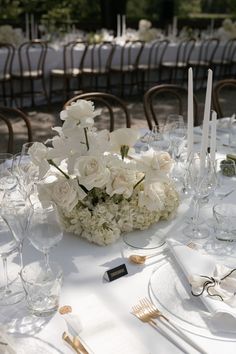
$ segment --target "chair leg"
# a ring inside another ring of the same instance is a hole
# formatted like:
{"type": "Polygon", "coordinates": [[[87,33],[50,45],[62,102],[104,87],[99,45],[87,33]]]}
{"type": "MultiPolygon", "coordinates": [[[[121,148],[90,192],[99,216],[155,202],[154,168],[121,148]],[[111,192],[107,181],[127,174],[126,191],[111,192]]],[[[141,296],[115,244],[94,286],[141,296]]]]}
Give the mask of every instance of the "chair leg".
{"type": "Polygon", "coordinates": [[[43,93],[45,97],[47,102],[48,110],[50,111],[51,106],[49,96],[47,92],[45,81],[44,77],[42,77],[42,81],[43,93]]]}

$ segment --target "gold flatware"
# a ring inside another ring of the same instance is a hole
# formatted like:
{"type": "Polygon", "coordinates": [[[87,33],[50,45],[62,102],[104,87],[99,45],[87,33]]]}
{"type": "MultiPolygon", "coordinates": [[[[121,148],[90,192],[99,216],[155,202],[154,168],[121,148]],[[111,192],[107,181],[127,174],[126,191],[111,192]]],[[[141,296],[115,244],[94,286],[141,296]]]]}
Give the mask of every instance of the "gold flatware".
{"type": "MultiPolygon", "coordinates": [[[[166,327],[170,329],[187,343],[195,349],[201,353],[207,354],[206,353],[202,348],[201,348],[191,339],[174,323],[164,315],[162,313],[149,299],[145,298],[140,300],[140,303],[132,308],[132,314],[133,314],[142,321],[148,323],[153,327],[160,330],[160,329],[154,319],[161,318],[165,320],[161,322],[164,323],[166,327]]],[[[173,338],[171,338],[171,339],[173,343],[173,338]]],[[[186,348],[185,351],[186,353],[186,348]]]]}
{"type": "Polygon", "coordinates": [[[81,342],[79,338],[76,336],[72,337],[72,340],[71,337],[65,332],[63,332],[62,336],[63,340],[64,340],[77,352],[75,353],[82,354],[89,354],[89,353],[81,342]]]}
{"type": "Polygon", "coordinates": [[[81,353],[74,343],[73,342],[72,340],[66,332],[63,332],[62,337],[62,338],[68,345],[74,349],[76,353],[81,354],[81,353]]]}

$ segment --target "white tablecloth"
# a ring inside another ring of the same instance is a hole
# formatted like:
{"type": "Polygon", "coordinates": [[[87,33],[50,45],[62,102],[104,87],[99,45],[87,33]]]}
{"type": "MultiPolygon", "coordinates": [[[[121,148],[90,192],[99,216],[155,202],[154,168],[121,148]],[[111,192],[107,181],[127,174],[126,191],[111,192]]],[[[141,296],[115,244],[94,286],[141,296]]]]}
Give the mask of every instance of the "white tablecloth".
{"type": "MultiPolygon", "coordinates": [[[[152,273],[165,261],[162,254],[152,259],[145,266],[130,264],[127,258],[127,248],[122,238],[114,244],[106,247],[101,247],[87,242],[73,235],[65,233],[62,241],[51,251],[51,259],[58,262],[64,270],[64,281],[59,305],[71,305],[74,313],[80,314],[80,309],[88,306],[89,312],[88,300],[91,294],[94,294],[107,310],[112,313],[126,332],[137,338],[145,349],[140,353],[161,354],[178,354],[182,351],[169,341],[157,331],[152,328],[147,324],[141,322],[130,313],[132,306],[138,303],[141,298],[148,296],[149,282],[152,273]],[[111,282],[106,282],[103,278],[104,272],[123,263],[127,265],[128,275],[111,282]]],[[[12,306],[1,307],[0,316],[0,324],[8,325],[15,330],[15,334],[21,332],[23,336],[35,336],[40,339],[37,343],[45,341],[51,344],[47,353],[56,353],[71,354],[71,349],[67,347],[61,337],[63,332],[67,329],[62,316],[58,313],[51,317],[43,319],[30,316],[23,302],[12,306]]],[[[234,354],[236,350],[236,338],[229,340],[208,338],[185,332],[209,354],[234,354]]],[[[168,222],[163,221],[155,226],[168,236],[186,242],[190,241],[182,234],[183,219],[189,211],[189,202],[186,198],[180,205],[176,218],[168,222]]],[[[28,263],[43,256],[38,252],[26,241],[24,249],[24,261],[28,263]]],[[[234,246],[231,255],[226,259],[232,266],[236,264],[236,251],[234,246]]],[[[211,214],[211,206],[204,206],[203,213],[206,218],[211,214]]],[[[112,337],[103,332],[103,341],[112,341],[112,337]]],[[[230,200],[236,203],[236,191],[229,196],[230,200]]],[[[197,353],[185,344],[187,353],[197,353]]],[[[223,154],[229,150],[225,147],[221,147],[223,154]]],[[[31,354],[42,352],[32,349],[31,354]]],[[[225,255],[218,257],[225,260],[225,255]]],[[[108,354],[117,354],[115,351],[108,354]]],[[[226,245],[222,243],[222,249],[226,245]]],[[[139,237],[139,231],[136,236],[139,237]]]]}

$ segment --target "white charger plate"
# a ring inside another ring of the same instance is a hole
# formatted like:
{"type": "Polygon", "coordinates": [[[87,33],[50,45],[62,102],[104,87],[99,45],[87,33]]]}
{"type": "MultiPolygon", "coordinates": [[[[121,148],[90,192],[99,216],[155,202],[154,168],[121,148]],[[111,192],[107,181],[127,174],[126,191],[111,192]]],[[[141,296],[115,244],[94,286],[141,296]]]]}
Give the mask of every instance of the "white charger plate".
{"type": "Polygon", "coordinates": [[[225,332],[220,332],[214,333],[210,331],[209,326],[211,322],[211,316],[200,299],[191,295],[191,288],[185,276],[179,267],[177,263],[171,260],[164,261],[153,273],[150,279],[149,284],[150,295],[153,302],[157,307],[161,311],[170,319],[185,330],[198,335],[219,340],[230,341],[236,341],[236,337],[235,333],[225,332]]]}

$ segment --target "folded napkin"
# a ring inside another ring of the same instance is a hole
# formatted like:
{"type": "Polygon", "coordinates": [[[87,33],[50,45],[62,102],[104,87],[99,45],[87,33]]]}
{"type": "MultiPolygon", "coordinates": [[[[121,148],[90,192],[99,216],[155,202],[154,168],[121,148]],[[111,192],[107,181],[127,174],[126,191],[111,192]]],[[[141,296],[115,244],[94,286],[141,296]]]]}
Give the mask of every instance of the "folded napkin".
{"type": "Polygon", "coordinates": [[[195,250],[172,239],[168,239],[167,243],[176,260],[182,269],[192,287],[189,288],[189,291],[198,296],[202,301],[210,313],[211,327],[212,331],[219,331],[236,332],[236,271],[217,263],[212,256],[202,254],[197,250],[195,250]]]}
{"type": "MultiPolygon", "coordinates": [[[[77,334],[90,353],[103,354],[109,354],[113,353],[120,354],[148,354],[148,352],[134,335],[128,329],[125,323],[121,321],[111,312],[107,308],[93,293],[92,295],[80,300],[78,305],[73,310],[73,314],[78,316],[80,320],[78,327],[83,329],[77,334]]],[[[77,324],[75,322],[68,317],[66,321],[75,331],[77,324]]]]}

